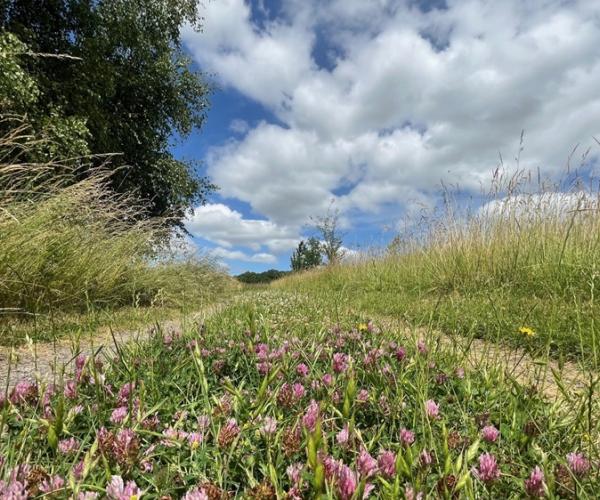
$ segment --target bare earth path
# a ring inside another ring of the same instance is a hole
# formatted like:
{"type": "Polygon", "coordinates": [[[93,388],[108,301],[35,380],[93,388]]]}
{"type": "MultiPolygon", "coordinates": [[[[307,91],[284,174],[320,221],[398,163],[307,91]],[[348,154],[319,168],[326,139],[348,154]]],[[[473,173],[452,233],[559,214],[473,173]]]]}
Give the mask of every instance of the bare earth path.
{"type": "Polygon", "coordinates": [[[400,320],[388,317],[375,318],[381,327],[401,331],[406,331],[407,335],[416,335],[429,341],[440,342],[446,348],[450,347],[464,356],[465,367],[478,370],[487,369],[501,369],[507,378],[513,379],[522,386],[534,388],[554,400],[568,398],[576,391],[586,390],[589,386],[591,378],[596,379],[598,374],[584,370],[578,364],[571,362],[564,362],[561,367],[558,362],[551,360],[540,361],[533,357],[529,353],[522,349],[511,348],[504,345],[480,339],[467,340],[463,337],[451,336],[438,332],[432,333],[423,328],[415,330],[409,328],[400,320]]]}
{"type": "MultiPolygon", "coordinates": [[[[119,344],[134,341],[138,341],[149,337],[155,330],[155,326],[147,326],[136,330],[115,331],[111,332],[108,328],[102,329],[89,336],[77,339],[69,338],[62,338],[56,342],[27,345],[23,345],[16,348],[6,347],[0,347],[0,392],[4,392],[5,388],[14,386],[21,379],[51,381],[54,373],[54,366],[61,366],[74,358],[77,354],[84,354],[89,355],[100,350],[114,350],[115,339],[119,344]]],[[[224,304],[216,304],[188,316],[185,321],[177,320],[162,321],[158,324],[164,333],[182,333],[184,323],[188,325],[201,324],[211,315],[222,308],[224,304]]]]}
{"type": "MultiPolygon", "coordinates": [[[[416,330],[409,328],[403,321],[388,317],[372,318],[382,328],[405,332],[407,336],[417,335],[430,341],[439,342],[456,350],[464,356],[465,365],[473,369],[502,369],[507,378],[513,379],[523,386],[532,387],[553,400],[562,397],[568,399],[573,391],[585,390],[590,382],[590,373],[583,370],[575,363],[567,362],[560,366],[554,361],[540,363],[525,351],[474,338],[469,344],[463,337],[450,337],[438,332],[431,333],[423,329],[416,330]]],[[[101,349],[110,350],[114,349],[114,341],[110,330],[100,330],[91,338],[80,338],[77,343],[71,338],[62,339],[54,343],[42,343],[16,348],[0,348],[0,390],[11,387],[21,379],[52,381],[54,365],[61,366],[71,360],[79,353],[91,354],[101,349]]],[[[147,327],[140,330],[114,332],[115,340],[119,343],[141,340],[150,336],[155,327],[147,327]]],[[[218,303],[186,318],[186,324],[190,325],[202,323],[210,316],[224,307],[227,303],[218,303]]],[[[180,320],[172,320],[159,323],[164,333],[174,333],[181,332],[184,326],[180,320]]]]}

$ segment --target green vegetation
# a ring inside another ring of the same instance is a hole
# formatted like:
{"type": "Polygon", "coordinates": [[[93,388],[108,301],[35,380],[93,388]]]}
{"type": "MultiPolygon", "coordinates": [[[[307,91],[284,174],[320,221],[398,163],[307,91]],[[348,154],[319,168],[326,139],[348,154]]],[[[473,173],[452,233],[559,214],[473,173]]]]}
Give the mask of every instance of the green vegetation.
{"type": "Polygon", "coordinates": [[[262,284],[269,283],[273,281],[281,278],[289,274],[289,271],[282,271],[274,269],[272,269],[259,273],[248,271],[236,276],[236,279],[241,282],[247,284],[262,284]]]}
{"type": "MultiPolygon", "coordinates": [[[[138,217],[168,216],[167,223],[178,225],[187,209],[205,200],[206,194],[214,188],[209,181],[198,176],[193,165],[174,158],[169,149],[174,136],[183,137],[203,123],[208,105],[209,87],[192,68],[180,45],[180,29],[185,24],[200,29],[196,0],[150,0],[94,2],[78,1],[33,2],[24,0],[10,0],[0,4],[0,119],[18,115],[28,121],[30,133],[42,140],[42,146],[18,152],[20,162],[61,161],[65,159],[93,155],[72,181],[80,180],[100,164],[114,172],[109,179],[110,187],[117,192],[135,195],[143,201],[143,209],[134,213],[138,217]]],[[[10,121],[1,120],[0,135],[8,133],[14,127],[10,121]]]]}
{"type": "Polygon", "coordinates": [[[471,367],[461,343],[444,343],[433,331],[421,338],[417,332],[382,328],[363,322],[334,301],[274,291],[246,294],[200,328],[190,328],[183,337],[159,332],[147,342],[123,345],[112,359],[77,358],[73,376],[67,371],[52,388],[21,382],[0,405],[0,454],[3,458],[4,482],[0,482],[0,495],[22,493],[95,498],[95,493],[110,499],[137,498],[223,498],[226,493],[236,498],[315,498],[359,499],[367,491],[371,498],[415,498],[419,492],[427,498],[595,498],[600,479],[598,468],[598,400],[593,386],[570,392],[567,399],[554,402],[536,387],[524,388],[496,360],[484,359],[471,367]]]}
{"type": "Polygon", "coordinates": [[[316,238],[312,237],[305,242],[304,240],[300,241],[296,249],[292,254],[291,259],[291,269],[294,271],[300,271],[310,269],[318,266],[322,264],[322,253],[323,249],[321,243],[316,238]]]}
{"type": "MultiPolygon", "coordinates": [[[[0,163],[0,288],[0,300],[3,316],[2,328],[3,344],[11,343],[23,335],[14,332],[31,330],[27,324],[19,325],[17,319],[30,323],[35,319],[33,329],[39,332],[39,321],[46,325],[50,320],[41,320],[38,315],[50,316],[53,326],[60,316],[99,310],[114,310],[124,306],[151,306],[180,309],[211,300],[231,286],[231,280],[209,260],[172,254],[167,244],[170,232],[163,219],[149,219],[137,217],[144,208],[133,197],[116,193],[109,188],[110,173],[101,169],[91,170],[83,180],[75,180],[80,165],[79,161],[70,163],[0,163]]],[[[29,135],[29,126],[23,125],[0,140],[0,158],[6,158],[5,151],[39,146],[40,142],[29,135]]],[[[49,332],[45,330],[43,338],[48,338],[49,332]]]]}
{"type": "Polygon", "coordinates": [[[512,194],[509,203],[497,201],[488,206],[489,212],[460,216],[452,209],[449,215],[432,220],[425,231],[402,238],[383,255],[364,256],[361,261],[290,276],[276,284],[280,287],[312,294],[334,295],[365,313],[405,318],[409,324],[531,348],[541,353],[548,351],[555,357],[574,357],[597,369],[600,365],[600,303],[597,298],[600,281],[600,223],[598,194],[578,188],[568,194],[512,194]],[[524,326],[533,328],[535,335],[530,337],[518,332],[524,326]]]}

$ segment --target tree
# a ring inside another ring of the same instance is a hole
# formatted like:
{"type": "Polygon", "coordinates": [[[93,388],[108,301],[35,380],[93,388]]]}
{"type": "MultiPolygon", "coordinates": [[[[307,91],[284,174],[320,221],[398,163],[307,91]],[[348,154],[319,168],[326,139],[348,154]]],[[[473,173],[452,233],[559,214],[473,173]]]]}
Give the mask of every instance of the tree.
{"type": "Polygon", "coordinates": [[[252,284],[265,284],[281,278],[289,274],[289,271],[282,271],[274,269],[270,269],[270,270],[259,273],[248,271],[236,276],[237,280],[243,283],[252,284]]]}
{"type": "Polygon", "coordinates": [[[187,23],[199,30],[200,24],[196,0],[6,0],[0,3],[0,28],[17,36],[24,48],[20,57],[22,69],[38,84],[37,97],[22,106],[3,108],[2,114],[26,114],[38,131],[57,121],[75,127],[92,155],[118,153],[111,160],[111,167],[115,172],[111,179],[113,188],[120,192],[136,192],[148,205],[146,216],[169,216],[174,223],[180,224],[187,208],[205,200],[206,196],[214,187],[207,179],[197,176],[195,165],[175,159],[169,149],[173,136],[184,137],[204,122],[208,104],[209,87],[192,68],[180,46],[180,28],[187,23]]]}
{"type": "Polygon", "coordinates": [[[329,265],[336,264],[343,258],[344,254],[342,247],[342,236],[339,229],[339,211],[337,208],[333,209],[333,202],[329,208],[325,216],[317,217],[312,219],[314,227],[320,234],[322,240],[321,247],[329,265]]]}
{"type": "Polygon", "coordinates": [[[320,242],[316,238],[310,237],[306,243],[303,239],[293,253],[291,257],[291,267],[293,271],[298,271],[312,268],[322,264],[322,247],[320,242]]]}

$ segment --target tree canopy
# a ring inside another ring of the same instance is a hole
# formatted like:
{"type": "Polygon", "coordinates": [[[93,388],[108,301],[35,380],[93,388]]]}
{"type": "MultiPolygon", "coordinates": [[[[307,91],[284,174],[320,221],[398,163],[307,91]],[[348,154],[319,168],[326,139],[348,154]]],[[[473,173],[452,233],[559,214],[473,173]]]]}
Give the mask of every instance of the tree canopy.
{"type": "Polygon", "coordinates": [[[287,271],[282,271],[274,269],[271,269],[266,271],[258,273],[256,272],[248,271],[236,276],[237,280],[244,283],[251,284],[269,283],[285,276],[290,273],[287,271]]]}
{"type": "Polygon", "coordinates": [[[291,267],[293,271],[299,271],[312,268],[322,264],[322,253],[323,249],[321,243],[316,238],[312,237],[306,241],[302,240],[292,254],[291,259],[291,267]]]}
{"type": "MultiPolygon", "coordinates": [[[[174,136],[184,137],[205,121],[210,87],[192,67],[180,45],[180,30],[185,23],[200,30],[197,0],[0,0],[0,25],[4,32],[0,46],[0,67],[3,74],[0,78],[0,113],[4,116],[25,116],[37,133],[51,139],[54,149],[40,153],[47,156],[64,156],[116,154],[110,158],[110,166],[115,172],[111,179],[113,188],[119,192],[135,192],[148,205],[146,216],[169,216],[174,223],[180,223],[186,209],[203,200],[214,187],[207,179],[197,176],[196,166],[174,158],[169,148],[174,136]]],[[[98,158],[96,162],[104,162],[107,158],[98,158]]]]}

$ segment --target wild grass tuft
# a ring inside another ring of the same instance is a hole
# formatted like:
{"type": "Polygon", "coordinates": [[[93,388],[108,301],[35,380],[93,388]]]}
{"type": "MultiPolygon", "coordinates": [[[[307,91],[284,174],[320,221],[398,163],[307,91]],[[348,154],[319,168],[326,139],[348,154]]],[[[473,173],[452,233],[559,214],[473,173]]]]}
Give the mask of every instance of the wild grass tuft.
{"type": "Polygon", "coordinates": [[[216,293],[228,286],[229,280],[209,259],[195,257],[183,259],[166,253],[171,236],[164,219],[140,219],[141,205],[134,197],[116,194],[108,188],[109,171],[100,167],[83,176],[81,166],[91,159],[83,158],[60,162],[20,163],[3,161],[15,157],[15,151],[35,147],[35,140],[28,135],[28,129],[22,125],[0,139],[0,308],[2,313],[25,317],[41,313],[60,313],[85,312],[91,309],[159,305],[165,307],[179,307],[185,304],[191,305],[216,293]]]}

